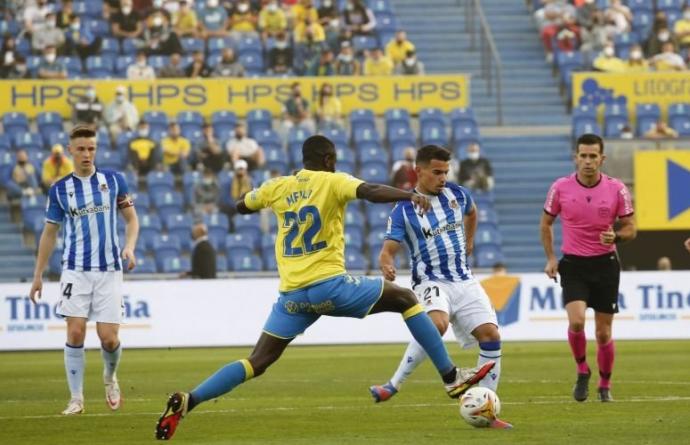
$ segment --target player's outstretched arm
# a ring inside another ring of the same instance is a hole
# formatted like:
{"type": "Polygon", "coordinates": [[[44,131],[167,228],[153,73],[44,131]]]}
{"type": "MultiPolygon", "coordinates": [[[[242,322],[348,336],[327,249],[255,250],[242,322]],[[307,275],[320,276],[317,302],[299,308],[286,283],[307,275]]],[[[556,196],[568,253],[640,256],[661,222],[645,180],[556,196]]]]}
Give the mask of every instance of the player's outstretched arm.
{"type": "Polygon", "coordinates": [[[548,277],[556,280],[558,269],[558,262],[553,249],[553,224],[555,220],[555,217],[543,211],[540,226],[541,241],[547,258],[547,263],[544,270],[548,277]]]}
{"type": "Polygon", "coordinates": [[[424,212],[428,211],[431,205],[429,200],[425,196],[411,192],[380,184],[364,183],[357,188],[357,198],[366,200],[375,203],[390,203],[410,200],[419,208],[424,212]]]}
{"type": "Polygon", "coordinates": [[[122,251],[122,258],[128,262],[127,266],[128,270],[132,270],[136,265],[136,259],[134,253],[139,231],[139,224],[137,215],[134,206],[129,206],[120,210],[125,221],[126,228],[125,233],[125,245],[122,251]]]}
{"type": "Polygon", "coordinates": [[[245,202],[245,195],[248,193],[243,193],[237,201],[236,204],[236,209],[239,214],[249,214],[257,212],[257,211],[249,209],[246,205],[245,202]]]}
{"type": "Polygon", "coordinates": [[[59,228],[59,225],[54,223],[46,222],[40,238],[33,280],[29,296],[34,303],[41,298],[42,288],[42,275],[48,263],[50,256],[54,249],[59,228]]]}
{"type": "Polygon", "coordinates": [[[396,276],[395,258],[400,248],[400,244],[396,241],[390,240],[385,240],[379,255],[379,267],[385,279],[391,282],[395,280],[396,276]]]}

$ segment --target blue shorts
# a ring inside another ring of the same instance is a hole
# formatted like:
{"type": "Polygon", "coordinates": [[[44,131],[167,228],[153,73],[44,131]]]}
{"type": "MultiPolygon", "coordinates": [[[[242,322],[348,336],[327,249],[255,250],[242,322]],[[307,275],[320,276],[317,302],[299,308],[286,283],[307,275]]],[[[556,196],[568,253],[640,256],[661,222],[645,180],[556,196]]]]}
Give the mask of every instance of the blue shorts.
{"type": "Polygon", "coordinates": [[[278,300],[274,305],[271,313],[264,326],[264,332],[279,338],[291,339],[301,334],[322,315],[342,317],[364,318],[380,298],[383,291],[383,278],[355,277],[345,274],[316,283],[307,287],[287,292],[281,292],[278,300]]]}

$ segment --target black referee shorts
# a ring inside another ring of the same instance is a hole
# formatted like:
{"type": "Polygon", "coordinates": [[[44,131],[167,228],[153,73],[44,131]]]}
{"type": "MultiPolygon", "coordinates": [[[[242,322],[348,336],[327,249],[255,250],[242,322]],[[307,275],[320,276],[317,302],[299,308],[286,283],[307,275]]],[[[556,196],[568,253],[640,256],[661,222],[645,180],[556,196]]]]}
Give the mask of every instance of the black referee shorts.
{"type": "Polygon", "coordinates": [[[561,280],[563,305],[573,301],[585,301],[588,306],[599,312],[613,314],[618,312],[618,294],[620,278],[620,265],[615,252],[603,255],[591,257],[585,257],[570,255],[566,255],[559,261],[558,270],[561,280]]]}

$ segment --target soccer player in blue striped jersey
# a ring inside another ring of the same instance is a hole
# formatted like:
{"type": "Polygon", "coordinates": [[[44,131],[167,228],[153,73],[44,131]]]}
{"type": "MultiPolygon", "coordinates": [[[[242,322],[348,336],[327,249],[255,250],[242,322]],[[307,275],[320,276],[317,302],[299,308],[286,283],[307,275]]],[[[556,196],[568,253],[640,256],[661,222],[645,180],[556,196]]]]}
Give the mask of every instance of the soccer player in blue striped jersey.
{"type": "Polygon", "coordinates": [[[94,162],[97,146],[95,129],[85,125],[76,125],[70,133],[69,151],[74,161],[74,172],[53,184],[49,190],[46,214],[46,223],[39,242],[38,253],[30,297],[34,303],[41,297],[43,273],[54,248],[60,225],[64,224],[64,251],[62,261],[63,269],[60,281],[60,298],[56,312],[65,318],[67,326],[67,340],[64,350],[65,369],[71,398],[62,415],[72,415],[84,412],[83,384],[84,368],[84,343],[87,320],[96,321],[97,333],[101,342],[104,367],[103,374],[107,405],[113,410],[120,408],[121,396],[116,373],[122,350],[118,336],[123,311],[122,276],[124,267],[133,268],[136,261],[134,254],[139,225],[126,183],[121,174],[96,168],[94,162]],[[117,209],[121,212],[126,224],[126,237],[124,248],[120,252],[117,227],[117,209]]]}
{"type": "MultiPolygon", "coordinates": [[[[495,361],[495,367],[477,384],[496,391],[500,375],[501,345],[496,315],[487,295],[470,270],[467,260],[472,251],[477,222],[476,207],[468,190],[446,180],[450,167],[450,153],[447,149],[429,144],[418,151],[416,159],[416,170],[418,178],[416,192],[429,197],[432,208],[422,215],[406,202],[399,202],[394,208],[389,219],[385,242],[379,255],[380,268],[386,280],[392,281],[396,279],[395,257],[404,241],[410,253],[413,289],[442,336],[451,324],[456,338],[462,347],[468,347],[478,342],[480,349],[478,361],[479,366],[489,361],[495,361]]],[[[414,339],[408,347],[398,369],[388,383],[371,387],[370,391],[376,402],[386,401],[398,392],[403,382],[426,357],[426,353],[414,339]]],[[[510,428],[508,423],[498,420],[492,426],[496,428],[510,428]]]]}

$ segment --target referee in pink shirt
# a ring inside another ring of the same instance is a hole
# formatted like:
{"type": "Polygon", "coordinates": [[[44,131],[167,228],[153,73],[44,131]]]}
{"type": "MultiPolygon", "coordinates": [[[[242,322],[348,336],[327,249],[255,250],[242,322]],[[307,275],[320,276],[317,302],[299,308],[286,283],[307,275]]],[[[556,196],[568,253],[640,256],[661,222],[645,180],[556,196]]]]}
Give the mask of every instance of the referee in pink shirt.
{"type": "Polygon", "coordinates": [[[632,204],[629,192],[621,181],[601,173],[600,169],[606,157],[602,138],[593,134],[585,134],[577,138],[575,156],[576,173],[557,179],[552,185],[548,193],[540,226],[542,243],[547,257],[545,273],[555,281],[560,273],[563,299],[569,322],[568,339],[577,367],[577,381],[573,390],[573,397],[578,401],[586,400],[589,392],[588,387],[591,371],[586,360],[585,313],[588,306],[595,310],[595,325],[599,374],[598,397],[603,402],[611,402],[610,382],[614,359],[614,344],[611,335],[613,317],[618,311],[618,293],[620,277],[620,266],[617,258],[616,243],[635,239],[636,233],[632,204]],[[553,249],[553,223],[560,214],[563,233],[562,258],[558,262],[553,249]],[[619,229],[614,231],[613,226],[617,219],[619,229]]]}

